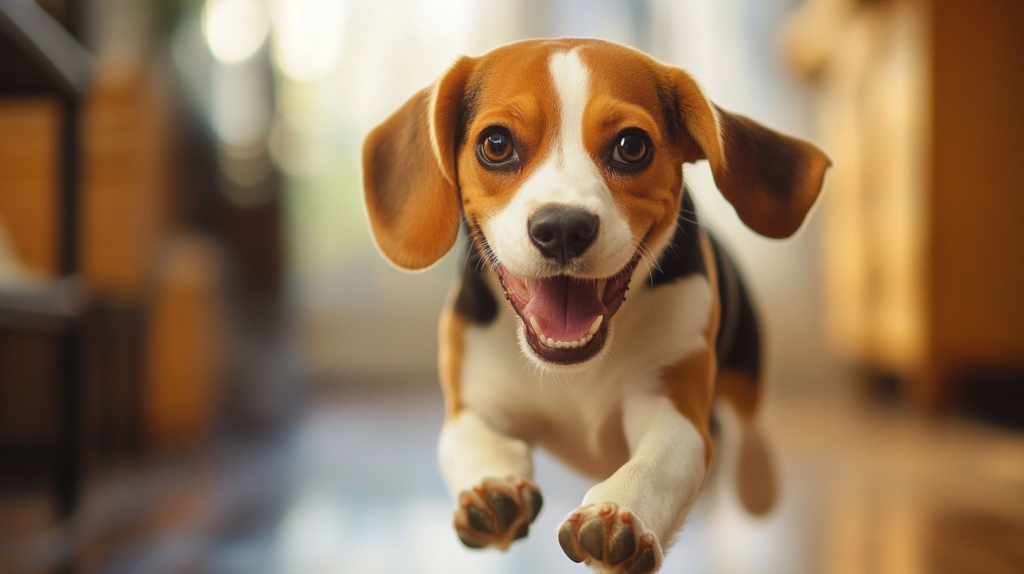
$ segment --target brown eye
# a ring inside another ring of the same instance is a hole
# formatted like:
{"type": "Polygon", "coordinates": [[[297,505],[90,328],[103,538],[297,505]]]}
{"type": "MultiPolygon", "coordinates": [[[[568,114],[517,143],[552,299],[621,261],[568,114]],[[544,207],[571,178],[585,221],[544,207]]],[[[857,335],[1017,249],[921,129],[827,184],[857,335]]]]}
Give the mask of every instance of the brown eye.
{"type": "Polygon", "coordinates": [[[608,144],[610,151],[606,153],[608,168],[612,171],[627,175],[641,171],[649,165],[654,151],[648,134],[639,128],[630,128],[620,132],[608,144]]]}
{"type": "Polygon", "coordinates": [[[483,166],[490,169],[511,167],[518,157],[509,132],[503,128],[492,128],[485,132],[478,145],[478,156],[483,166]]]}
{"type": "Polygon", "coordinates": [[[499,163],[509,158],[511,154],[511,146],[508,137],[500,133],[494,133],[487,137],[485,141],[485,155],[491,162],[499,163]]]}
{"type": "Polygon", "coordinates": [[[649,150],[649,145],[646,138],[642,133],[632,132],[624,132],[616,137],[616,144],[612,154],[612,161],[632,166],[642,163],[647,158],[649,150]]]}

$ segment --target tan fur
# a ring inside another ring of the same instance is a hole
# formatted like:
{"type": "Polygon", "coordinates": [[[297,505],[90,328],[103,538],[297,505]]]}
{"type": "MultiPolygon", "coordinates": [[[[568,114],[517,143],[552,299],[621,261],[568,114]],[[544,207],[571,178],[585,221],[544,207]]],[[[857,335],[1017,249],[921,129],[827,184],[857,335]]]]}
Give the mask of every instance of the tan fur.
{"type": "Polygon", "coordinates": [[[737,492],[741,502],[746,510],[755,515],[764,515],[774,507],[778,494],[777,476],[768,445],[761,433],[757,423],[757,418],[762,402],[763,382],[759,380],[751,380],[747,374],[738,371],[724,370],[719,373],[716,385],[716,394],[727,401],[739,419],[740,440],[735,477],[737,492]]]}
{"type": "Polygon", "coordinates": [[[699,153],[686,161],[708,158],[717,186],[747,226],[762,235],[774,238],[787,238],[799,229],[818,196],[826,171],[831,165],[830,160],[812,144],[775,132],[745,117],[727,112],[707,100],[693,78],[680,69],[666,68],[666,73],[673,81],[687,131],[699,153]]]}
{"type": "Polygon", "coordinates": [[[697,353],[667,367],[662,371],[664,384],[669,396],[679,413],[688,419],[700,433],[705,442],[705,464],[709,466],[713,456],[713,445],[709,430],[709,419],[713,397],[715,367],[714,362],[714,350],[697,353]]]}
{"type": "Polygon", "coordinates": [[[458,124],[458,111],[472,67],[467,57],[455,64],[436,86],[420,91],[384,122],[368,134],[363,147],[363,171],[364,197],[375,240],[383,255],[396,266],[410,270],[424,269],[432,265],[450,249],[456,240],[459,224],[459,203],[453,177],[455,169],[454,154],[458,124]]]}
{"type": "Polygon", "coordinates": [[[720,302],[717,296],[718,288],[718,280],[713,250],[708,236],[702,232],[700,237],[704,260],[712,293],[716,294],[704,334],[706,342],[706,350],[691,355],[668,367],[663,370],[663,380],[665,388],[680,414],[689,419],[700,433],[705,443],[705,464],[709,467],[714,453],[714,447],[710,434],[709,419],[715,394],[716,362],[715,342],[720,324],[720,302]]]}
{"type": "Polygon", "coordinates": [[[464,352],[464,339],[466,327],[466,320],[448,305],[442,313],[439,326],[439,374],[445,401],[445,413],[446,421],[454,418],[463,407],[461,390],[462,364],[464,352]]]}
{"type": "Polygon", "coordinates": [[[723,369],[718,375],[716,385],[716,392],[729,403],[745,425],[753,423],[760,408],[763,383],[759,381],[754,381],[745,373],[733,370],[723,369]]]}
{"type": "Polygon", "coordinates": [[[681,139],[671,139],[658,96],[658,74],[651,71],[651,60],[642,53],[607,44],[585,45],[581,53],[592,74],[592,96],[584,117],[584,142],[598,163],[606,158],[597,156],[596,151],[604,151],[617,134],[626,128],[639,127],[650,135],[655,150],[651,165],[641,173],[630,176],[616,175],[606,171],[605,180],[628,219],[636,241],[665,236],[675,223],[682,191],[682,171],[678,168],[686,159],[686,149],[681,139]]]}

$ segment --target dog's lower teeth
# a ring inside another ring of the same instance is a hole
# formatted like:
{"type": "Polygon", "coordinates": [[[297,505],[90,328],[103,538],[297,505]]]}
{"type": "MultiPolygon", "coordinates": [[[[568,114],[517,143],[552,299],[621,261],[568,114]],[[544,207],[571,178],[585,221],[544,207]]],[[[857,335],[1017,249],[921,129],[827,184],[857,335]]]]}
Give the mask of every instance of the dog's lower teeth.
{"type": "Polygon", "coordinates": [[[551,338],[546,338],[542,336],[538,337],[538,340],[545,346],[556,349],[577,349],[585,346],[591,341],[593,337],[588,335],[578,340],[568,341],[556,341],[551,338]]]}
{"type": "MultiPolygon", "coordinates": [[[[589,334],[582,337],[578,340],[568,341],[557,341],[552,338],[544,336],[541,332],[535,318],[531,316],[530,324],[537,336],[540,343],[550,348],[559,349],[577,349],[585,346],[593,339],[593,335],[589,334]]],[[[599,326],[600,320],[595,323],[599,326]]]]}
{"type": "Polygon", "coordinates": [[[588,333],[588,337],[596,333],[600,326],[603,319],[603,315],[597,317],[590,328],[588,333]]]}

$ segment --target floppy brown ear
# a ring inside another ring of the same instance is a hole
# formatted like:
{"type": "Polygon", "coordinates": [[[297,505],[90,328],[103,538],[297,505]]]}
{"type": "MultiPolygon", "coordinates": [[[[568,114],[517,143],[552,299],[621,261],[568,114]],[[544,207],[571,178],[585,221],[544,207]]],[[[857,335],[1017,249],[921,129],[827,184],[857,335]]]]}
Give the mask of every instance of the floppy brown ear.
{"type": "Polygon", "coordinates": [[[382,254],[395,265],[406,270],[420,270],[431,266],[447,253],[456,240],[460,221],[460,214],[455,157],[461,109],[467,83],[473,69],[473,60],[463,57],[436,84],[419,92],[366,136],[363,147],[363,176],[364,196],[374,238],[382,254]]]}
{"type": "Polygon", "coordinates": [[[672,74],[682,123],[685,133],[681,134],[686,161],[709,160],[716,184],[746,225],[759,234],[773,238],[787,238],[799,229],[821,190],[825,173],[831,162],[825,154],[811,143],[773,131],[745,117],[727,112],[710,102],[693,79],[685,72],[675,69],[672,74]]]}

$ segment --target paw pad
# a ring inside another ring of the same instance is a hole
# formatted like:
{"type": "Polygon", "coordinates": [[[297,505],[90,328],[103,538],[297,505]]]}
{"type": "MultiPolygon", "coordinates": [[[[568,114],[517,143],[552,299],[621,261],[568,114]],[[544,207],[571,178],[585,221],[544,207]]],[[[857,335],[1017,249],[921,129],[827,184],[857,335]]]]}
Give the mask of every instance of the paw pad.
{"type": "Polygon", "coordinates": [[[658,553],[653,535],[645,533],[629,510],[619,508],[611,503],[586,507],[573,512],[560,526],[558,534],[559,543],[568,558],[575,562],[600,563],[609,571],[627,574],[647,574],[656,570],[658,563],[658,553]]]}
{"type": "Polygon", "coordinates": [[[543,504],[543,499],[538,488],[531,482],[519,477],[510,477],[506,479],[486,479],[472,489],[460,493],[454,519],[455,530],[463,544],[471,548],[483,548],[491,545],[505,550],[513,541],[526,537],[529,532],[529,526],[537,517],[543,504]]]}

